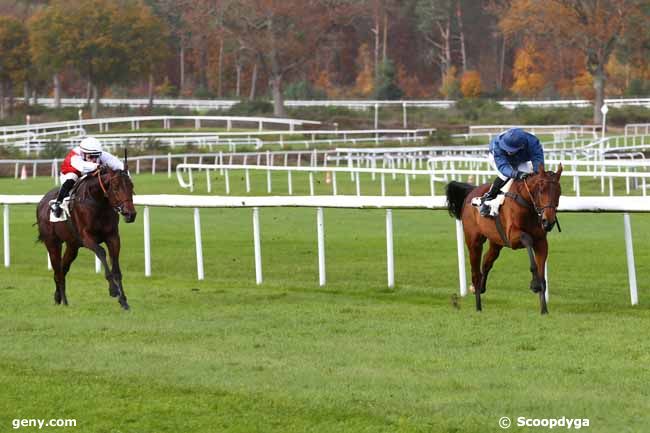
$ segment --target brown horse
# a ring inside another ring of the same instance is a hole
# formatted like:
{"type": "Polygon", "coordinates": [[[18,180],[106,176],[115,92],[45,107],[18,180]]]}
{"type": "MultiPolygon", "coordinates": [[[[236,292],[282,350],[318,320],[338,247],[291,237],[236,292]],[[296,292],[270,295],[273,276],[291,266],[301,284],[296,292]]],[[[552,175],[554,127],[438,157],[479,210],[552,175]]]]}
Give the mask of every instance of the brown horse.
{"type": "Polygon", "coordinates": [[[40,241],[44,243],[48,251],[54,273],[55,288],[54,299],[56,304],[68,305],[66,294],[65,277],[82,246],[92,250],[100,260],[105,270],[105,276],[109,284],[109,293],[111,297],[118,297],[119,304],[127,311],[129,308],[122,284],[122,276],[119,264],[120,240],[118,228],[119,214],[123,215],[127,223],[133,222],[137,214],[133,202],[133,184],[127,171],[123,170],[114,171],[107,168],[102,168],[79,180],[70,195],[70,218],[63,222],[50,222],[49,201],[56,198],[58,190],[54,189],[48,192],[40,202],[37,208],[37,221],[40,241]],[[100,243],[106,243],[113,267],[109,270],[106,253],[100,243]],[[62,258],[62,243],[66,244],[65,253],[62,258]]]}
{"type": "Polygon", "coordinates": [[[490,188],[489,184],[478,187],[469,184],[453,181],[447,185],[446,192],[448,209],[451,215],[462,221],[466,243],[469,251],[472,274],[472,290],[475,294],[477,311],[481,311],[481,294],[485,292],[488,275],[502,248],[507,246],[513,249],[527,248],[529,256],[532,276],[530,287],[532,291],[539,294],[541,313],[548,313],[545,296],[546,282],[544,273],[548,251],[547,232],[551,231],[557,221],[556,212],[561,192],[560,181],[562,164],[556,173],[545,172],[542,164],[538,172],[522,181],[515,181],[506,196],[497,216],[493,218],[481,217],[477,208],[471,205],[471,200],[484,194],[490,188]],[[489,248],[483,260],[483,265],[481,270],[481,256],[485,240],[489,240],[489,248]]]}

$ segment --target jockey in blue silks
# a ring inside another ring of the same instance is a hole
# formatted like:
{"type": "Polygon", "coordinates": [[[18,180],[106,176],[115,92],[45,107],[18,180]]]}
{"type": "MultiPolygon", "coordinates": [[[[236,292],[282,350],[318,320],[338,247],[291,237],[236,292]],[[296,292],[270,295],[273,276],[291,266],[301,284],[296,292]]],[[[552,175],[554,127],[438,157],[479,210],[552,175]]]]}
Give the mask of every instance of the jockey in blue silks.
{"type": "Polygon", "coordinates": [[[490,206],[484,202],[496,198],[502,188],[510,178],[523,180],[532,172],[539,172],[540,166],[544,164],[544,152],[539,140],[536,136],[518,128],[513,128],[497,136],[490,142],[488,158],[491,166],[497,171],[497,177],[490,189],[481,199],[480,216],[490,216],[490,206]]]}

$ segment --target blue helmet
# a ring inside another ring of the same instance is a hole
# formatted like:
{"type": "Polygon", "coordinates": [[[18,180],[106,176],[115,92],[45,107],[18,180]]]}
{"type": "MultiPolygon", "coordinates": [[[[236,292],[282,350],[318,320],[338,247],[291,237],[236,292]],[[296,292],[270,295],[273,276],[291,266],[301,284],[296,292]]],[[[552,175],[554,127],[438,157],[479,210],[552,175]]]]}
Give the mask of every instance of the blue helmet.
{"type": "Polygon", "coordinates": [[[514,128],[507,131],[500,136],[500,143],[502,149],[509,153],[515,153],[519,151],[524,148],[527,142],[527,135],[522,129],[518,128],[514,128]]]}

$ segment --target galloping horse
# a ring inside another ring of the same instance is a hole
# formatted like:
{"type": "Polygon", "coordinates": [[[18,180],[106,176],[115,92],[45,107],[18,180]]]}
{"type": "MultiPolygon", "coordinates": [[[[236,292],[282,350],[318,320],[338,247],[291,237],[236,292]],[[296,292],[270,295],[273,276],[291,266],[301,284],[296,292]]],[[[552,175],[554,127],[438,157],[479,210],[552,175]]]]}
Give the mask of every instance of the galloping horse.
{"type": "Polygon", "coordinates": [[[133,202],[133,185],[127,170],[113,170],[103,167],[78,181],[72,192],[69,205],[70,215],[67,221],[59,222],[50,222],[49,202],[56,197],[58,189],[50,190],[40,202],[37,208],[37,221],[40,241],[44,243],[48,251],[54,273],[55,288],[54,299],[56,304],[68,305],[66,294],[65,277],[82,246],[92,250],[100,260],[105,270],[105,276],[109,284],[109,293],[111,297],[118,297],[119,304],[127,311],[129,308],[122,284],[122,276],[119,264],[120,240],[118,228],[119,214],[124,216],[125,222],[132,223],[136,217],[136,211],[133,202]],[[99,245],[103,242],[107,245],[113,268],[109,269],[105,250],[99,245]],[[66,251],[62,258],[62,243],[66,243],[66,251]]]}
{"type": "Polygon", "coordinates": [[[557,173],[545,172],[543,165],[539,167],[539,172],[521,181],[514,181],[498,214],[493,218],[481,217],[477,208],[471,205],[471,200],[484,194],[489,189],[489,184],[478,187],[469,184],[453,181],[447,185],[446,192],[448,209],[451,215],[462,221],[466,243],[469,251],[472,274],[472,290],[475,294],[477,311],[481,311],[481,294],[485,292],[488,275],[501,250],[505,246],[515,249],[526,247],[529,255],[532,277],[530,287],[532,291],[539,294],[541,314],[548,313],[545,296],[546,284],[544,273],[548,253],[547,232],[551,231],[557,221],[556,212],[561,192],[560,179],[563,167],[560,163],[557,173]],[[489,242],[489,248],[483,260],[482,270],[481,259],[483,245],[487,238],[489,242]]]}

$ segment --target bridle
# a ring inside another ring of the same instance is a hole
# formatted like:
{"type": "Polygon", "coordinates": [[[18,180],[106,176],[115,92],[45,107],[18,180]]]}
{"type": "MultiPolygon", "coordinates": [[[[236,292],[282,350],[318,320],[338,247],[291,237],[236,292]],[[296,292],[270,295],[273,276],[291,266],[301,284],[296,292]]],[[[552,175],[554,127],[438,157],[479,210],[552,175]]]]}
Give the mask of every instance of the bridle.
{"type": "MultiPolygon", "coordinates": [[[[527,191],[531,199],[532,205],[540,223],[541,224],[543,213],[545,209],[553,209],[557,211],[558,203],[554,204],[549,204],[542,206],[538,206],[536,202],[535,197],[529,187],[527,183],[526,179],[523,179],[524,184],[527,191]]],[[[556,214],[555,222],[557,223],[558,231],[561,232],[561,227],[558,219],[556,214]]],[[[541,181],[544,182],[558,184],[559,186],[559,180],[551,180],[549,181],[541,181]]]]}
{"type": "MultiPolygon", "coordinates": [[[[99,184],[104,196],[108,201],[109,197],[109,192],[111,189],[111,183],[109,179],[108,185],[108,189],[104,184],[102,176],[101,170],[98,169],[93,172],[93,176],[97,176],[99,184]]],[[[124,215],[124,203],[127,201],[125,200],[118,202],[117,206],[114,206],[113,209],[118,214],[124,215]]]]}

